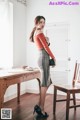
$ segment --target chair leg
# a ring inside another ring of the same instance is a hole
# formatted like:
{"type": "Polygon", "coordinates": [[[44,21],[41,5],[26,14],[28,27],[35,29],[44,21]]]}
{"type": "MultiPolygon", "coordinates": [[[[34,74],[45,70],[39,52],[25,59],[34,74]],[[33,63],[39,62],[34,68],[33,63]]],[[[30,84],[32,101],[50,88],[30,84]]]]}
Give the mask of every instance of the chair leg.
{"type": "Polygon", "coordinates": [[[54,85],[54,94],[53,98],[54,96],[53,100],[54,98],[53,105],[53,114],[55,114],[56,108],[56,103],[57,93],[57,89],[54,85]]]}
{"type": "Polygon", "coordinates": [[[67,92],[67,96],[66,107],[66,120],[69,120],[69,111],[70,99],[70,92],[67,92]]]}
{"type": "MultiPolygon", "coordinates": [[[[75,93],[73,93],[73,104],[76,105],[76,102],[75,93]]],[[[75,112],[76,111],[76,107],[74,107],[75,112]]]]}

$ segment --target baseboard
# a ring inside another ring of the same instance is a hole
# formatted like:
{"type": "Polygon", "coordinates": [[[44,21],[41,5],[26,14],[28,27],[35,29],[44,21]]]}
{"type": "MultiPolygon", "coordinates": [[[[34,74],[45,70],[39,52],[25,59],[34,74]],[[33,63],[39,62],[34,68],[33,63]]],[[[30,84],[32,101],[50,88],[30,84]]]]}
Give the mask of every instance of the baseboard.
{"type": "MultiPolygon", "coordinates": [[[[17,97],[17,93],[14,94],[6,97],[4,97],[4,102],[6,102],[17,97]]],[[[21,95],[25,94],[26,92],[26,90],[22,91],[21,90],[21,95]]]]}
{"type": "MultiPolygon", "coordinates": [[[[26,93],[30,93],[39,94],[39,90],[35,89],[27,89],[23,91],[21,91],[21,95],[25,94],[26,93]]],[[[17,93],[14,94],[6,97],[4,97],[4,102],[6,102],[17,97],[17,93]]],[[[52,90],[53,89],[47,91],[48,94],[53,94],[55,92],[52,90]]],[[[59,91],[58,90],[58,95],[65,95],[65,94],[59,91]]]]}

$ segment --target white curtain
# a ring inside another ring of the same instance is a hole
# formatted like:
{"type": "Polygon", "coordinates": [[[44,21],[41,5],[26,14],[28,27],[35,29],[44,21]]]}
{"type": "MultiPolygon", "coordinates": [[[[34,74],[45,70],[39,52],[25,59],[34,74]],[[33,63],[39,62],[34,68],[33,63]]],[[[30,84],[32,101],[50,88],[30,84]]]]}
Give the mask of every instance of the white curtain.
{"type": "Polygon", "coordinates": [[[11,3],[7,0],[4,0],[0,1],[0,68],[12,67],[13,65],[13,4],[11,3]]]}

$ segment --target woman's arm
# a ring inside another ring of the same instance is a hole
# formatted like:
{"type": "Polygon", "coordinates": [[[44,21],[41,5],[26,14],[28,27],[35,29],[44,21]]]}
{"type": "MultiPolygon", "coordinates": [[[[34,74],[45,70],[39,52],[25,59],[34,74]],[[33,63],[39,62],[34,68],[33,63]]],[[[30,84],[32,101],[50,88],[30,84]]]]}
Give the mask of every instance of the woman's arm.
{"type": "Polygon", "coordinates": [[[41,32],[39,32],[39,34],[37,36],[41,42],[44,48],[51,57],[51,58],[55,59],[55,58],[48,45],[46,42],[44,34],[41,32]]]}

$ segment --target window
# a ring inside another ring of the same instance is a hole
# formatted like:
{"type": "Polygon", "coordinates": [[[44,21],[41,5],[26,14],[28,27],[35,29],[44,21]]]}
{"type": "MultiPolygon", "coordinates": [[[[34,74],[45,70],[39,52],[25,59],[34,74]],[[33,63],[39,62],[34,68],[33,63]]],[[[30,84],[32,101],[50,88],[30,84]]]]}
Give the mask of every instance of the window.
{"type": "Polygon", "coordinates": [[[6,1],[8,2],[2,1],[4,2],[0,2],[0,68],[6,68],[14,66],[13,65],[13,3],[6,1]]]}

